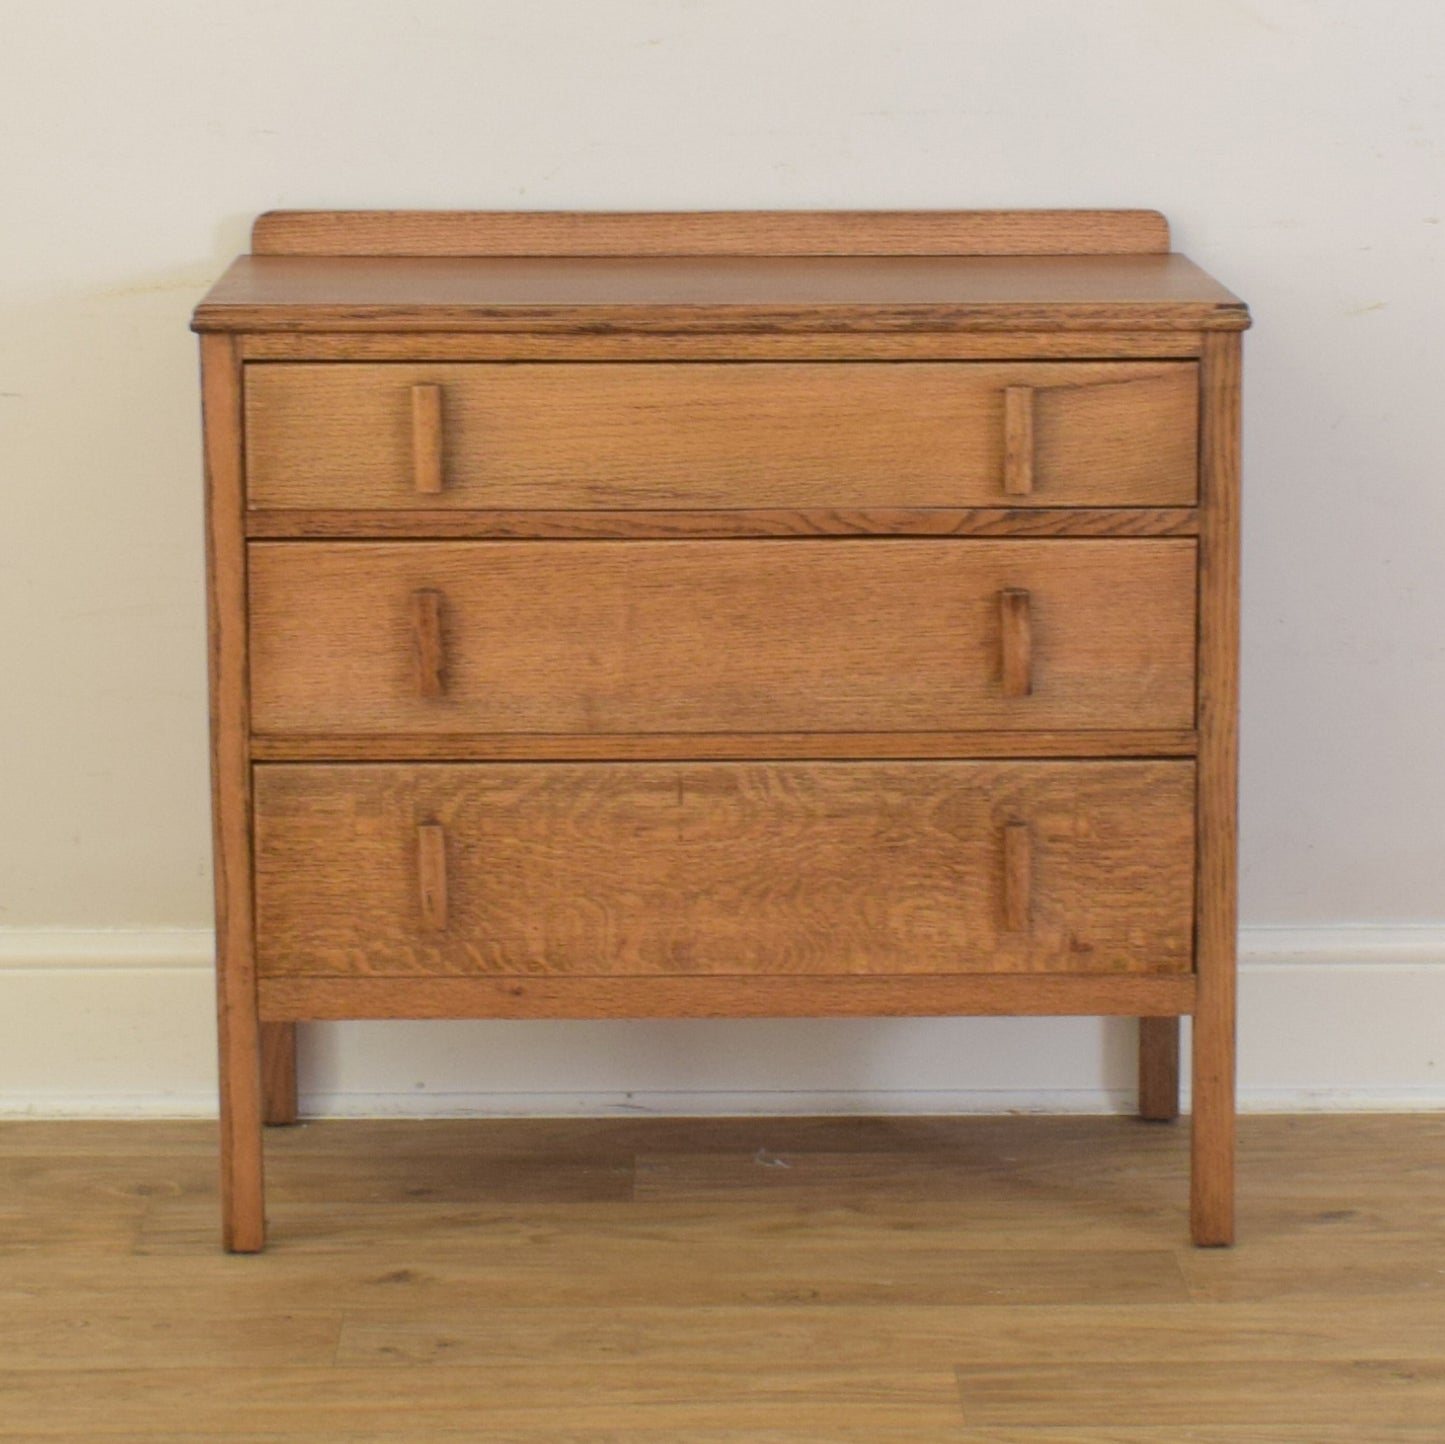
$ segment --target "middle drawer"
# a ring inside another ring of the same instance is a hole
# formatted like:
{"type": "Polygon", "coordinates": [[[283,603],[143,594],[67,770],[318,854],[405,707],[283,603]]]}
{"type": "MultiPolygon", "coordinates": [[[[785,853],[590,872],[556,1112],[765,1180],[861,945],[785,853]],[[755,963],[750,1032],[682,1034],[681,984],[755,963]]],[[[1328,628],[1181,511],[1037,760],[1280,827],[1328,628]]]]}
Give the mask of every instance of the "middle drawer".
{"type": "Polygon", "coordinates": [[[252,727],[262,735],[751,733],[1186,728],[1193,725],[1196,567],[1194,540],[872,540],[256,543],[250,545],[252,727]]]}

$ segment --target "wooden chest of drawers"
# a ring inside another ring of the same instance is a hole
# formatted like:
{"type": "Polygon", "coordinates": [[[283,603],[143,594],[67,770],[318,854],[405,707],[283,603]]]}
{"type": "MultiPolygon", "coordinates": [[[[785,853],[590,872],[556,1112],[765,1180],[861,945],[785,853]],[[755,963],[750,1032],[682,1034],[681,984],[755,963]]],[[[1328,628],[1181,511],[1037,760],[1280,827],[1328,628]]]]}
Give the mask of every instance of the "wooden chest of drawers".
{"type": "Polygon", "coordinates": [[[1176,1115],[1179,1017],[1193,1015],[1193,1237],[1209,1245],[1232,1240],[1235,707],[1240,303],[1169,249],[1155,212],[604,215],[276,212],[199,309],[206,416],[225,1244],[240,1252],[264,1245],[260,1125],[295,1119],[295,1023],[312,1019],[1024,1013],[1139,1017],[1141,1114],[1176,1115]]]}

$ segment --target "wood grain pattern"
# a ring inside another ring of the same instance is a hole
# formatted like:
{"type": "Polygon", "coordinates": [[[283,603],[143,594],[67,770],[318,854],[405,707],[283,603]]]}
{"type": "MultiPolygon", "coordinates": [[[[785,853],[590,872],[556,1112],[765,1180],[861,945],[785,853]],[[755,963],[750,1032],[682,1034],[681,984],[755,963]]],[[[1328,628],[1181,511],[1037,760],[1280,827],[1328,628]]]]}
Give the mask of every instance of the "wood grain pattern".
{"type": "Polygon", "coordinates": [[[416,387],[435,386],[444,397],[448,487],[428,500],[437,509],[608,509],[954,507],[986,505],[1187,506],[1197,497],[1197,369],[1193,363],[840,363],[678,364],[250,365],[246,377],[248,499],[252,507],[412,508],[417,504],[411,401],[416,387]],[[1027,495],[1008,489],[1005,439],[1019,424],[1005,415],[1005,398],[1025,387],[1032,395],[1027,495]]]}
{"type": "Polygon", "coordinates": [[[264,761],[485,761],[540,760],[569,761],[805,759],[831,760],[868,759],[1064,758],[1191,757],[1198,751],[1196,733],[1180,730],[989,732],[706,733],[626,735],[457,734],[446,736],[398,732],[372,736],[340,735],[254,737],[251,746],[252,757],[264,761]]]}
{"type": "Polygon", "coordinates": [[[584,212],[430,211],[270,211],[259,216],[252,227],[253,254],[333,256],[675,256],[1022,255],[1168,252],[1169,234],[1166,217],[1154,210],[1029,209],[1025,210],[584,212]]]}
{"type": "MultiPolygon", "coordinates": [[[[1234,841],[1239,332],[1250,323],[1241,301],[1173,253],[1158,213],[577,214],[324,212],[274,215],[194,314],[216,366],[207,386],[216,726],[225,1209],[228,1247],[261,1246],[259,1117],[294,1116],[294,1022],[353,1017],[638,1017],[1097,1013],[1140,1018],[1140,1112],[1164,1118],[1178,1109],[1178,1015],[1195,1011],[1191,1231],[1200,1244],[1233,1238],[1234,841]],[[254,977],[250,847],[270,869],[259,913],[268,974],[254,977]],[[235,386],[244,361],[245,504],[235,386]],[[268,789],[253,842],[248,788],[268,789]]],[[[916,1378],[874,1373],[834,1421],[886,1428],[916,1378]]],[[[822,1169],[816,1187],[846,1186],[846,1169],[822,1169]]]]}
{"type": "MultiPolygon", "coordinates": [[[[378,1311],[349,1317],[343,1324],[339,1363],[355,1367],[459,1366],[568,1357],[603,1363],[626,1337],[637,1356],[705,1369],[724,1356],[739,1370],[775,1367],[779,1336],[793,1338],[799,1354],[858,1366],[955,1365],[961,1352],[1007,1367],[1036,1366],[1041,1359],[1100,1369],[1103,1356],[1121,1369],[1187,1353],[1191,1336],[1219,1363],[1315,1354],[1326,1359],[1357,1339],[1373,1358],[1411,1357],[1410,1329],[1430,1328],[1431,1306],[1428,1301],[1378,1301],[1369,1331],[1330,1318],[1311,1324],[1296,1309],[1238,1305],[1211,1318],[1209,1310],[1140,1299],[1080,1304],[900,1304],[884,1311],[872,1305],[777,1304],[765,1311],[745,1304],[702,1310],[693,1306],[660,1304],[629,1308],[626,1332],[605,1304],[565,1310],[545,1307],[413,1315],[390,1321],[378,1311]]],[[[1097,1257],[1099,1273],[1112,1261],[1126,1278],[1145,1274],[1141,1253],[1097,1257]]],[[[1123,1288],[1100,1279],[1092,1297],[1107,1298],[1123,1288]]],[[[1082,1437],[1113,1442],[1143,1436],[1090,1434],[1082,1437]]],[[[1071,1273],[1082,1283],[1088,1263],[1076,1258],[1071,1273]]],[[[1079,1444],[1072,1429],[1055,1444],[1079,1444]]],[[[858,1169],[878,1169],[876,1159],[863,1158],[858,1169]]],[[[1018,1444],[1013,1433],[993,1437],[1018,1444]]]]}
{"type": "Polygon", "coordinates": [[[1035,389],[1031,386],[1010,385],[1004,388],[1004,492],[1012,498],[1029,496],[1033,491],[1035,466],[1035,389]]]}
{"type": "Polygon", "coordinates": [[[1026,588],[1008,587],[999,591],[1000,640],[1002,693],[1006,698],[1025,698],[1033,693],[1032,607],[1030,594],[1026,588]]]}
{"type": "Polygon", "coordinates": [[[262,978],[257,986],[262,1018],[270,1020],[423,1019],[557,1019],[904,1017],[941,1016],[1119,1016],[1192,1011],[1196,985],[1192,973],[1095,976],[1079,974],[940,974],[829,976],[821,985],[817,976],[717,976],[559,977],[319,976],[262,978]]]}
{"type": "Polygon", "coordinates": [[[1028,932],[1032,922],[1032,832],[1028,822],[1010,821],[1005,824],[1002,831],[1003,853],[1003,922],[1005,930],[1011,932],[1028,932]]]}
{"type": "Polygon", "coordinates": [[[412,488],[419,496],[440,496],[444,488],[443,391],[437,384],[419,383],[411,387],[412,488]]]}
{"type": "Polygon", "coordinates": [[[1189,727],[1193,719],[1195,562],[1192,540],[694,542],[250,543],[253,729],[269,735],[520,733],[598,734],[1189,727]],[[416,697],[409,599],[419,588],[447,595],[448,687],[444,700],[416,697]],[[1005,697],[1001,677],[998,592],[1019,586],[1031,593],[1033,680],[1029,697],[1005,697]]]}
{"type": "Polygon", "coordinates": [[[1187,762],[276,766],[256,769],[257,963],[266,976],[847,975],[955,972],[1178,972],[1191,968],[1193,769],[1187,762]],[[418,929],[413,863],[418,818],[446,827],[448,930],[418,929]],[[1021,824],[1032,843],[1029,885],[1006,824],[1021,824]]]}
{"type": "Polygon", "coordinates": [[[250,256],[235,261],[198,306],[191,322],[196,330],[452,333],[720,335],[858,335],[954,332],[1109,332],[1238,330],[1250,324],[1244,304],[1179,254],[1145,256],[762,258],[333,258],[250,256]]]}
{"type": "Polygon", "coordinates": [[[1027,1420],[1063,1428],[1131,1424],[1171,1433],[1201,1423],[1330,1424],[1347,1408],[1384,1426],[1438,1424],[1445,1415],[1445,1362],[1411,1353],[1392,1360],[1283,1362],[1267,1359],[1228,1362],[1174,1361],[1130,1369],[1128,1392],[1119,1389],[1118,1371],[1113,1364],[1057,1365],[1046,1362],[1007,1368],[963,1366],[958,1369],[961,1404],[967,1418],[987,1428],[1027,1420]],[[1054,1402],[1041,1408],[1041,1397],[1054,1402]]]}
{"type": "Polygon", "coordinates": [[[445,598],[443,592],[435,588],[417,588],[410,595],[410,615],[416,696],[426,700],[440,699],[445,696],[447,667],[444,628],[445,598]]]}
{"type": "Polygon", "coordinates": [[[1198,808],[1199,834],[1196,945],[1200,993],[1192,1037],[1193,1055],[1191,1213],[1195,1241],[1202,1245],[1228,1245],[1234,1241],[1236,944],[1237,938],[1237,769],[1239,660],[1240,473],[1240,344],[1237,338],[1207,342],[1202,374],[1204,417],[1201,439],[1202,517],[1200,545],[1199,680],[1200,750],[1198,808]]]}
{"type": "Polygon", "coordinates": [[[418,893],[420,926],[423,931],[445,931],[448,925],[448,888],[446,830],[441,824],[423,821],[416,829],[418,893]]]}
{"type": "Polygon", "coordinates": [[[816,334],[603,333],[545,334],[466,332],[376,333],[301,330],[237,333],[235,338],[243,360],[440,362],[447,361],[756,361],[1061,360],[1196,359],[1202,351],[1202,335],[1185,331],[1113,331],[1095,335],[1085,331],[944,332],[816,334]]]}
{"type": "Polygon", "coordinates": [[[254,539],[642,539],[867,535],[890,536],[1185,536],[1197,534],[1197,512],[1191,508],[841,508],[718,510],[523,510],[470,507],[463,511],[304,508],[248,511],[247,534],[254,539]]]}
{"type": "MultiPolygon", "coordinates": [[[[933,1429],[933,1439],[946,1438],[958,1421],[957,1384],[942,1370],[843,1370],[803,1363],[757,1375],[720,1375],[614,1361],[604,1365],[539,1370],[534,1364],[458,1368],[442,1390],[420,1370],[399,1375],[374,1368],[218,1368],[208,1373],[204,1388],[186,1390],[183,1406],[171,1396],[172,1415],[187,1428],[180,1440],[235,1443],[224,1431],[242,1417],[270,1444],[277,1439],[377,1444],[375,1437],[360,1432],[363,1421],[388,1421],[404,1427],[385,1444],[412,1444],[419,1438],[484,1438],[488,1444],[554,1444],[574,1440],[648,1440],[639,1423],[661,1444],[706,1439],[710,1419],[735,1419],[752,1444],[777,1444],[760,1431],[771,1424],[787,1438],[897,1440],[892,1430],[904,1420],[933,1429]],[[480,1400],[485,1411],[485,1434],[475,1429],[480,1400]]],[[[58,1370],[56,1376],[0,1374],[9,1404],[43,1424],[42,1439],[90,1440],[145,1429],[177,1382],[170,1370],[157,1367],[132,1371],[123,1396],[97,1385],[107,1371],[58,1370]]]]}
{"type": "MultiPolygon", "coordinates": [[[[306,285],[280,284],[289,277],[264,276],[267,285],[241,285],[254,276],[237,276],[234,292],[258,291],[265,299],[252,303],[213,302],[195,313],[192,329],[198,332],[394,334],[399,331],[448,335],[631,336],[762,336],[909,337],[953,333],[972,336],[1021,331],[1032,333],[1186,332],[1191,335],[1247,329],[1250,320],[1240,304],[1220,302],[1068,301],[1030,305],[999,300],[971,303],[939,301],[822,306],[800,302],[763,305],[636,302],[632,304],[576,303],[510,303],[464,299],[479,288],[459,283],[447,286],[464,298],[450,304],[423,299],[384,304],[307,301],[308,294],[328,294],[333,288],[321,277],[306,285]]],[[[373,289],[369,278],[349,275],[350,288],[362,295],[373,289]]],[[[327,261],[327,270],[351,264],[395,265],[399,263],[351,263],[327,261]]],[[[423,296],[433,287],[417,285],[415,291],[423,296]]],[[[1177,348],[1166,344],[1161,350],[1171,355],[1177,348]]],[[[954,290],[941,284],[925,289],[954,290]]]]}
{"type": "Polygon", "coordinates": [[[207,592],[210,645],[211,754],[220,1072],[221,1185],[224,1247],[235,1252],[254,1252],[264,1246],[261,1072],[252,931],[251,776],[248,754],[246,555],[242,519],[244,501],[240,367],[228,338],[216,336],[201,341],[202,391],[205,425],[207,592]]]}
{"type": "Polygon", "coordinates": [[[317,1444],[453,1444],[482,1432],[505,1444],[634,1444],[1278,1444],[1438,1444],[1445,1254],[1438,1201],[1445,1193],[1445,1115],[1245,1116],[1240,1132],[1245,1240],[1237,1250],[1190,1249],[1175,1206],[1189,1151],[1184,1133],[1119,1117],[446,1119],[320,1121],[270,1136],[274,1250],[263,1260],[230,1260],[214,1253],[213,1127],[202,1121],[0,1122],[4,1267],[0,1290],[1,1434],[8,1440],[105,1440],[107,1444],[317,1444]],[[915,1393],[885,1406],[866,1394],[889,1375],[915,1379],[915,1393]],[[954,1367],[966,1366],[988,1424],[969,1415],[954,1367]]]}

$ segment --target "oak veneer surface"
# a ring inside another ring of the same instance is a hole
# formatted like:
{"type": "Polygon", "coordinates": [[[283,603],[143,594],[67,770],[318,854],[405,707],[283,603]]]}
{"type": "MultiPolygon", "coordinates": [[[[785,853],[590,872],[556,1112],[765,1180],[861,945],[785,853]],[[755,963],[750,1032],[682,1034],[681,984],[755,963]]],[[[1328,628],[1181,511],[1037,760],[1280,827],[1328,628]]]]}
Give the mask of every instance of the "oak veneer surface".
{"type": "Polygon", "coordinates": [[[1140,1040],[1141,1111],[1158,1119],[1176,1111],[1178,1020],[1193,1014],[1191,1232],[1201,1245],[1232,1241],[1239,350],[1244,304],[1176,254],[1158,212],[1015,212],[691,214],[308,212],[262,217],[255,242],[194,313],[206,357],[215,712],[227,1245],[253,1251],[264,1242],[258,1119],[294,1113],[289,1023],[362,1017],[591,1018],[1093,1013],[1148,1018],[1140,1040]]]}
{"type": "Polygon", "coordinates": [[[1037,329],[1241,329],[1249,320],[1242,303],[1180,254],[1119,256],[939,257],[473,258],[249,256],[236,260],[199,306],[193,323],[198,330],[584,330],[598,328],[676,331],[729,329],[858,330],[1037,329]]]}
{"type": "Polygon", "coordinates": [[[452,1444],[481,1435],[510,1444],[1141,1444],[1438,1444],[1445,1407],[1445,1115],[1245,1116],[1240,1126],[1242,1240],[1233,1251],[1191,1249],[1177,1207],[1188,1166],[1186,1133],[1122,1118],[654,1118],[315,1122],[270,1134],[273,1239],[267,1257],[240,1261],[215,1252],[214,1126],[206,1122],[0,1122],[0,1440],[210,1444],[452,1444]]]}
{"type": "Polygon", "coordinates": [[[1170,251],[1166,217],[1154,210],[1030,209],[1021,210],[661,212],[477,211],[271,211],[258,216],[252,228],[252,252],[257,255],[392,256],[721,256],[1155,254],[1170,251]]]}
{"type": "Polygon", "coordinates": [[[911,361],[1194,360],[1202,353],[1204,332],[1161,330],[960,330],[853,333],[836,331],[684,331],[680,333],[584,329],[573,332],[549,329],[533,333],[500,331],[418,332],[299,329],[237,333],[237,350],[245,361],[450,362],[629,361],[911,361]]]}
{"type": "Polygon", "coordinates": [[[858,732],[990,727],[1004,729],[1189,727],[1194,715],[1195,546],[1191,540],[825,540],[796,543],[765,541],[250,544],[252,716],[258,734],[477,733],[858,732]],[[1018,697],[1004,694],[1000,595],[1027,590],[1032,634],[1031,691],[1018,697]],[[416,679],[417,638],[412,599],[417,592],[440,593],[444,680],[440,695],[424,695],[416,679]]]}
{"type": "Polygon", "coordinates": [[[1188,762],[854,763],[269,766],[256,769],[257,963],[262,975],[579,974],[818,975],[1055,971],[1079,974],[1187,970],[1191,961],[1194,769],[1188,762]],[[418,865],[418,828],[438,838],[446,902],[443,922],[428,918],[426,874],[418,865]]]}
{"type": "Polygon", "coordinates": [[[693,364],[252,365],[246,371],[248,501],[252,508],[319,507],[673,508],[962,507],[988,504],[1134,507],[1191,505],[1197,496],[1197,369],[1192,363],[829,363],[693,364]],[[418,389],[441,406],[438,476],[420,497],[415,469],[413,395],[418,389]],[[1019,399],[1029,418],[1027,489],[1010,496],[1004,461],[1006,392],[1019,399]]]}
{"type": "Polygon", "coordinates": [[[1198,734],[1190,729],[1112,731],[1066,730],[1001,732],[997,730],[936,732],[746,733],[552,734],[462,732],[449,734],[393,733],[254,736],[250,750],[255,761],[387,761],[402,757],[417,761],[600,760],[749,760],[765,754],[772,759],[848,760],[863,757],[871,759],[943,760],[973,758],[1144,758],[1193,757],[1198,751],[1198,734]]]}
{"type": "Polygon", "coordinates": [[[1192,508],[1066,508],[1037,506],[1022,508],[840,508],[716,510],[540,510],[475,507],[442,511],[423,506],[406,510],[313,508],[254,509],[246,517],[246,534],[255,539],[400,538],[425,539],[662,539],[686,537],[808,537],[834,535],[919,536],[1188,536],[1197,533],[1197,511],[1192,508]]]}
{"type": "Polygon", "coordinates": [[[1197,988],[1193,973],[991,972],[972,973],[814,974],[646,974],[607,976],[579,974],[429,974],[371,975],[351,973],[268,976],[257,981],[257,1006],[265,1023],[299,1020],[484,1018],[489,1019],[686,1019],[987,1016],[1169,1016],[1174,1022],[1193,1011],[1197,988]]]}
{"type": "Polygon", "coordinates": [[[1203,366],[1205,410],[1201,436],[1201,467],[1210,479],[1201,516],[1199,658],[1201,672],[1200,709],[1199,831],[1195,965],[1199,983],[1192,1034],[1194,1103],[1190,1120],[1194,1160],[1191,1183],[1194,1216],[1216,1219],[1214,1236],[1201,1230],[1200,1243],[1220,1243],[1232,1240],[1236,1050],[1235,1045],[1238,872],[1237,868],[1240,575],[1241,344],[1239,336],[1207,338],[1203,366]]]}
{"type": "Polygon", "coordinates": [[[227,1248],[258,1249],[263,1235],[260,1058],[261,1039],[255,1004],[247,626],[246,543],[244,537],[243,411],[239,362],[228,336],[203,336],[201,342],[206,489],[207,588],[216,935],[223,1235],[227,1248]]]}

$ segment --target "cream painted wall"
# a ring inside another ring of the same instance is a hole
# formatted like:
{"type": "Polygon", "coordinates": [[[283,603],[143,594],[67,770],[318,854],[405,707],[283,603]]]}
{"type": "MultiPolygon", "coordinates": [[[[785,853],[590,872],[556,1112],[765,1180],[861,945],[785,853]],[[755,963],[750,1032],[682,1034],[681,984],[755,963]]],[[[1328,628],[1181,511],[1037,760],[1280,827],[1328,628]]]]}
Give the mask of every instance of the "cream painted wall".
{"type": "Polygon", "coordinates": [[[1445,10],[1427,0],[282,0],[0,0],[0,929],[203,928],[209,919],[199,461],[190,306],[244,240],[253,213],[273,206],[720,207],[1154,205],[1171,216],[1178,245],[1252,302],[1257,328],[1248,339],[1243,888],[1246,922],[1313,928],[1445,921],[1445,754],[1438,743],[1445,706],[1445,10]]]}

